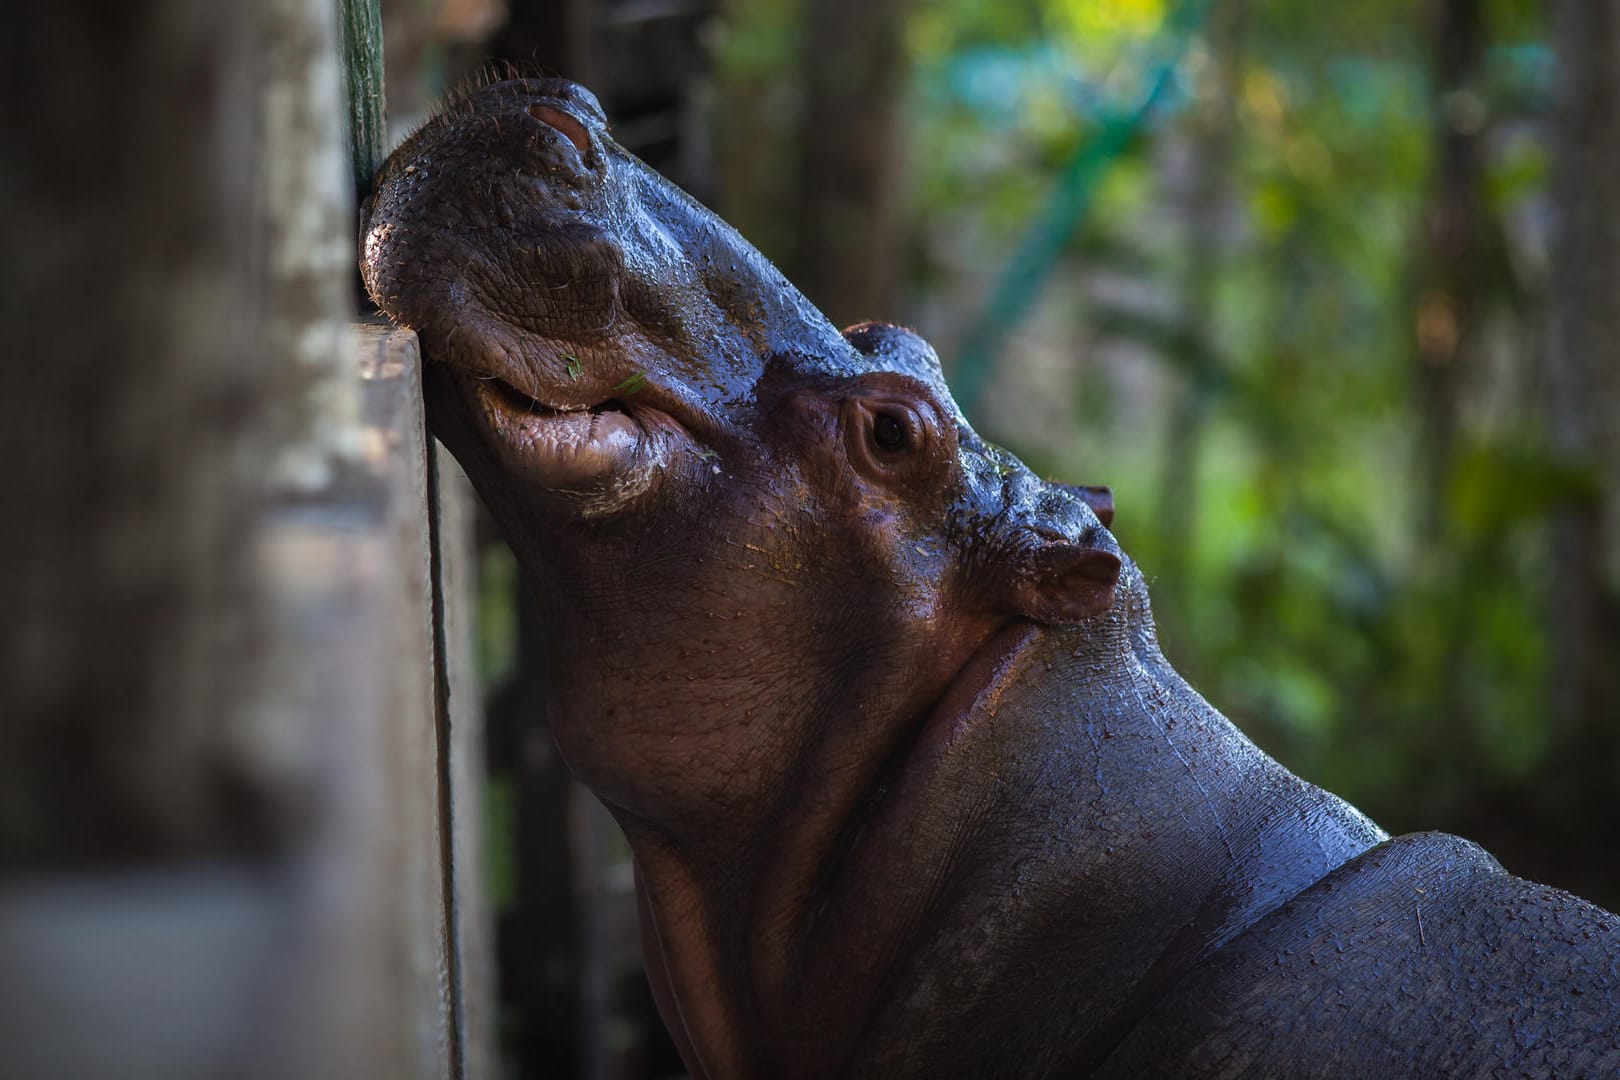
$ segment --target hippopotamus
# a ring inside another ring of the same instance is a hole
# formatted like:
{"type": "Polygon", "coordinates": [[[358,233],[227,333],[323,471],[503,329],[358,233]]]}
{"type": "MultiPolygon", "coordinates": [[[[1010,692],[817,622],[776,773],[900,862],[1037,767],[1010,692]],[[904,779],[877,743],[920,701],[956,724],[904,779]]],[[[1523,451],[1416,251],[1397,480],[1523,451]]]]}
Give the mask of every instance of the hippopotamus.
{"type": "Polygon", "coordinates": [[[1108,531],[1114,505],[1106,489],[1049,483],[976,434],[950,395],[935,351],[911,330],[870,322],[839,332],[738,233],[615,144],[593,95],[560,79],[515,79],[466,91],[391,155],[362,211],[362,274],[378,306],[421,338],[430,424],[465,467],[528,573],[548,623],[546,720],[562,757],[619,821],[633,853],[646,970],[659,1008],[693,1077],[1620,1076],[1620,919],[1570,894],[1512,876],[1475,844],[1438,832],[1391,837],[1353,807],[1271,760],[1175,672],[1158,647],[1144,576],[1108,531]]]}

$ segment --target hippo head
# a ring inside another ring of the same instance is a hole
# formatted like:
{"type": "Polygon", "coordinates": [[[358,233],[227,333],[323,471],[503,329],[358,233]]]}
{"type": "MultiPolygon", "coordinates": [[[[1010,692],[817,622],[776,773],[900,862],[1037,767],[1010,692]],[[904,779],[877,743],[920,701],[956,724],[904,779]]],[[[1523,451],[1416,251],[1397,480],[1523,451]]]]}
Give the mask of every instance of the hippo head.
{"type": "Polygon", "coordinates": [[[975,435],[949,396],[935,352],[911,331],[868,323],[840,333],[737,233],[613,142],[594,96],[563,80],[522,80],[485,86],[463,95],[391,156],[363,213],[363,268],[368,289],[388,315],[418,331],[428,360],[430,420],[473,479],[540,588],[553,625],[551,725],[567,760],[612,807],[651,821],[722,814],[799,797],[790,774],[827,796],[825,776],[850,775],[919,724],[974,657],[1004,629],[1082,620],[1110,606],[1120,560],[1093,506],[1110,513],[1105,490],[1051,486],[975,435]]]}
{"type": "MultiPolygon", "coordinates": [[[[1107,491],[1049,484],[974,434],[949,394],[935,352],[911,331],[870,323],[840,333],[738,234],[613,142],[594,97],[566,81],[517,80],[463,94],[390,157],[362,214],[365,284],[387,314],[418,332],[426,359],[430,423],[466,468],[526,567],[550,628],[548,720],[563,757],[624,824],[668,938],[670,919],[767,921],[780,932],[750,960],[760,981],[788,979],[791,929],[925,744],[938,748],[991,696],[1010,659],[1049,627],[1086,621],[1111,607],[1122,559],[1107,528],[1107,491]],[[685,882],[709,900],[674,900],[685,882]]],[[[687,1029],[704,1024],[689,1000],[682,1008],[687,1029]]]]}

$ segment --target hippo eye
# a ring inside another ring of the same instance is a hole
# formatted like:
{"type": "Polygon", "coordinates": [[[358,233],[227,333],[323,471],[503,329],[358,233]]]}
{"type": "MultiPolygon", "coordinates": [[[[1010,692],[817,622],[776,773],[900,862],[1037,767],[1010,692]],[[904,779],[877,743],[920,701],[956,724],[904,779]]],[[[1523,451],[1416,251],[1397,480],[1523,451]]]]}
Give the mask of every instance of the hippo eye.
{"type": "Polygon", "coordinates": [[[890,413],[880,412],[874,415],[872,426],[872,438],[875,445],[884,452],[895,453],[904,449],[908,441],[908,426],[904,420],[890,413]]]}
{"type": "Polygon", "coordinates": [[[938,406],[908,383],[871,376],[877,392],[854,395],[842,399],[839,432],[843,445],[845,462],[864,479],[884,486],[902,482],[913,486],[926,476],[943,476],[949,456],[941,453],[942,439],[950,443],[937,424],[938,406]]]}

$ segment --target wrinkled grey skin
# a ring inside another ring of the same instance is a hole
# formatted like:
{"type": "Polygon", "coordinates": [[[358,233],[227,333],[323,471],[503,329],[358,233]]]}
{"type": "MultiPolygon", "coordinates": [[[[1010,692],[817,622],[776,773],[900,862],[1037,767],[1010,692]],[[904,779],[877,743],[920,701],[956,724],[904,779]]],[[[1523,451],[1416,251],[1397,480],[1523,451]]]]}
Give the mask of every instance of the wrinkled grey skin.
{"type": "Polygon", "coordinates": [[[657,1002],[694,1076],[1604,1076],[1620,1074],[1620,920],[1572,896],[1510,876],[1477,846],[1439,833],[1390,838],[1351,807],[1272,762],[1178,676],[1157,648],[1144,580],[1104,527],[1112,509],[1103,491],[1048,484],[976,437],[949,396],[932,350],[907,330],[868,324],[841,335],[738,235],[613,144],[594,98],[569,83],[533,79],[466,94],[389,159],[365,212],[363,272],[380,307],[420,333],[430,365],[430,418],[487,500],[534,580],[551,625],[548,721],[563,756],[620,820],[635,853],[646,959],[657,1002]]]}

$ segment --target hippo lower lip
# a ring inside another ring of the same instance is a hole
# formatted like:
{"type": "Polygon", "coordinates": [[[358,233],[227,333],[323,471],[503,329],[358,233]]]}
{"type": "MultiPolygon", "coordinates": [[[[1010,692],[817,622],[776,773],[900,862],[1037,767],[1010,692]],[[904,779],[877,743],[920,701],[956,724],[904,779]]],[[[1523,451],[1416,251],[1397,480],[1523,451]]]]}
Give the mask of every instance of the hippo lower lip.
{"type": "Polygon", "coordinates": [[[609,474],[635,458],[648,443],[649,433],[638,414],[619,401],[611,400],[592,406],[578,405],[550,406],[497,378],[462,376],[463,387],[496,444],[498,452],[526,470],[542,484],[566,488],[594,476],[609,474]]]}

